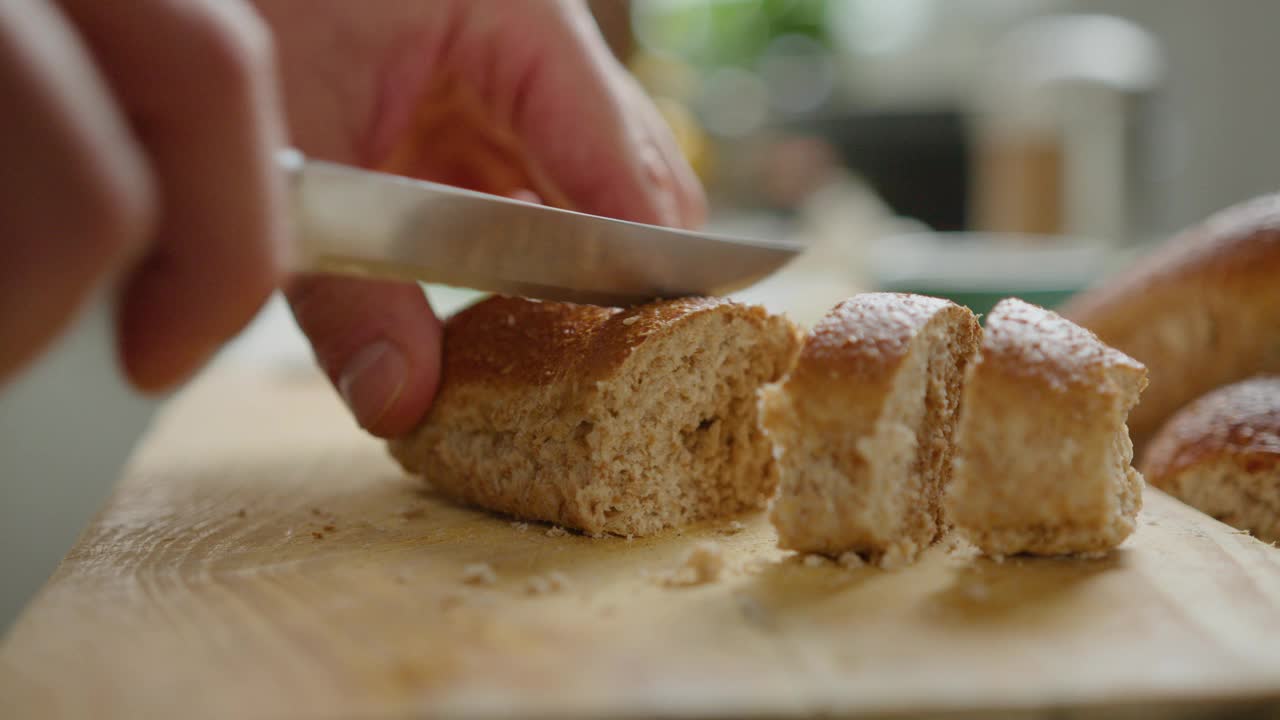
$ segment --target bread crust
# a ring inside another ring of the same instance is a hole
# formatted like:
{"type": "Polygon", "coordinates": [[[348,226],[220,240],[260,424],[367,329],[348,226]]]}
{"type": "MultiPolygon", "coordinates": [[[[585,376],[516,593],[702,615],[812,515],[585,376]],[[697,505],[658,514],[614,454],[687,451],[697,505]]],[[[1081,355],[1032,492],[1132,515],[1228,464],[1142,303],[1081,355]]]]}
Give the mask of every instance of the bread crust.
{"type": "Polygon", "coordinates": [[[1153,439],[1143,456],[1142,469],[1149,482],[1159,487],[1167,487],[1174,476],[1191,467],[1214,460],[1230,459],[1252,473],[1275,472],[1280,483],[1280,376],[1269,376],[1250,379],[1218,389],[1190,403],[1171,418],[1153,439]]]}
{"type": "Polygon", "coordinates": [[[1144,454],[1142,467],[1151,483],[1208,514],[1267,541],[1280,541],[1280,376],[1255,377],[1214,391],[1181,408],[1159,431],[1144,454]]]}
{"type": "MultiPolygon", "coordinates": [[[[545,385],[570,377],[586,382],[606,375],[620,364],[635,347],[686,317],[734,304],[720,298],[684,298],[657,302],[625,309],[501,296],[494,296],[466,308],[446,321],[444,331],[445,352],[442,367],[442,384],[437,403],[449,403],[449,394],[467,386],[481,386],[496,389],[545,385]]],[[[764,310],[752,307],[750,311],[764,318],[764,310]]]]}
{"type": "Polygon", "coordinates": [[[1280,195],[1268,195],[1226,210],[1183,233],[1121,273],[1066,303],[1062,315],[1095,332],[1103,341],[1148,365],[1152,387],[1130,417],[1130,430],[1140,448],[1170,415],[1188,402],[1217,387],[1260,373],[1280,371],[1280,195]]]}
{"type": "Polygon", "coordinates": [[[857,388],[857,397],[870,400],[869,393],[885,393],[910,349],[912,339],[938,312],[965,313],[965,309],[945,299],[906,293],[863,293],[841,302],[819,321],[806,339],[796,365],[785,381],[786,388],[794,393],[810,394],[817,400],[845,388],[857,388]]]}
{"type": "Polygon", "coordinates": [[[1126,382],[1146,387],[1148,371],[1141,362],[1106,344],[1095,334],[1056,313],[1010,297],[1002,301],[992,313],[984,334],[981,353],[974,372],[985,370],[1010,378],[1018,378],[1057,394],[1086,390],[1101,394],[1113,394],[1118,376],[1127,378],[1126,382]]]}
{"type": "Polygon", "coordinates": [[[1161,428],[1143,456],[1142,468],[1150,483],[1160,486],[1173,475],[1204,461],[1229,458],[1246,468],[1280,468],[1280,377],[1262,377],[1245,380],[1216,390],[1184,407],[1161,428]]]}

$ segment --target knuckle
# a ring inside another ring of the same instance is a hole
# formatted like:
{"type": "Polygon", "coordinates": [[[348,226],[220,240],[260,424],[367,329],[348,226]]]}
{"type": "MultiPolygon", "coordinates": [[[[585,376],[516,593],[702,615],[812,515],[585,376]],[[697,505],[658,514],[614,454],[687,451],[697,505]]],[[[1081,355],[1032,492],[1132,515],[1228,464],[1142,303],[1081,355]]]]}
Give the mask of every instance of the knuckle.
{"type": "Polygon", "coordinates": [[[140,173],[117,167],[84,174],[71,184],[71,193],[76,211],[68,218],[72,226],[70,230],[74,235],[92,243],[103,258],[113,258],[132,254],[143,246],[154,232],[158,221],[158,210],[154,191],[148,178],[140,173]]]}
{"type": "Polygon", "coordinates": [[[191,60],[211,91],[243,96],[251,94],[258,84],[266,81],[274,65],[274,49],[271,35],[264,22],[251,10],[235,2],[213,0],[195,20],[189,37],[192,50],[191,60]]]}

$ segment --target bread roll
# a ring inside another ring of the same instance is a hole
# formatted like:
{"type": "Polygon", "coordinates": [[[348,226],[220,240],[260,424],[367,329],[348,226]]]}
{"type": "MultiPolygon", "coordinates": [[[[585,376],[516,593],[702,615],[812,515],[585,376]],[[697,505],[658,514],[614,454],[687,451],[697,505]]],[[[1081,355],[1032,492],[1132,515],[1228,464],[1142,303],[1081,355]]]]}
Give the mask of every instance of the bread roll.
{"type": "Polygon", "coordinates": [[[1190,401],[1219,386],[1265,372],[1280,372],[1280,195],[1270,195],[1224,211],[1172,241],[1116,277],[1070,301],[1063,309],[1063,315],[1097,333],[1104,341],[1149,366],[1152,387],[1129,418],[1132,434],[1139,448],[1172,413],[1190,401]]]}
{"type": "Polygon", "coordinates": [[[948,518],[977,546],[990,555],[1094,553],[1113,548],[1132,532],[1141,503],[1142,477],[1130,466],[1133,450],[1124,421],[1146,384],[1146,371],[1140,363],[1100,342],[1093,334],[1044,309],[1012,298],[999,302],[987,318],[980,355],[968,368],[958,431],[954,478],[947,496],[948,518]]]}
{"type": "Polygon", "coordinates": [[[761,385],[779,379],[794,361],[800,336],[789,321],[756,308],[716,299],[688,299],[659,302],[626,310],[495,296],[459,313],[445,325],[442,385],[430,414],[416,431],[391,443],[392,453],[408,471],[422,474],[438,492],[462,502],[518,517],[566,525],[589,533],[644,535],[704,518],[728,516],[763,506],[775,488],[776,473],[769,446],[758,427],[756,394],[761,385]]]}
{"type": "Polygon", "coordinates": [[[1270,542],[1280,541],[1280,377],[1260,377],[1218,389],[1184,407],[1159,431],[1143,455],[1142,470],[1149,482],[1216,518],[1270,542]]]}
{"type": "Polygon", "coordinates": [[[844,301],[823,318],[806,341],[795,369],[780,383],[766,387],[762,394],[762,421],[779,457],[780,487],[770,514],[782,548],[833,555],[852,551],[885,565],[909,562],[942,533],[941,492],[950,475],[952,439],[964,370],[977,348],[980,329],[971,311],[942,299],[895,293],[868,293],[844,301]]]}

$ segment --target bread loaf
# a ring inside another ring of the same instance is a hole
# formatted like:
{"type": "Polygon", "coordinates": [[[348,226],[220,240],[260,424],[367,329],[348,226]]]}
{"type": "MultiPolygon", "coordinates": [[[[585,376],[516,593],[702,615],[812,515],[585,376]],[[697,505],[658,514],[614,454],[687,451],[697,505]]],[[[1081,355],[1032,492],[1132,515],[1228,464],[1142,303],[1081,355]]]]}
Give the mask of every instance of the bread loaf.
{"type": "Polygon", "coordinates": [[[1151,387],[1130,417],[1130,429],[1139,448],[1172,413],[1190,401],[1219,386],[1265,372],[1280,372],[1280,195],[1270,195],[1224,211],[1172,241],[1116,277],[1070,301],[1062,310],[1064,316],[1095,332],[1104,341],[1149,366],[1151,387]]]}
{"type": "Polygon", "coordinates": [[[1149,482],[1216,518],[1270,542],[1280,541],[1280,376],[1251,379],[1216,390],[1186,406],[1171,418],[1153,439],[1143,456],[1142,470],[1149,482]]]}
{"type": "Polygon", "coordinates": [[[756,308],[716,299],[682,299],[623,309],[494,297],[460,312],[445,324],[442,385],[430,414],[416,431],[391,443],[391,451],[407,470],[422,474],[438,492],[462,502],[519,517],[556,523],[591,533],[643,535],[704,518],[728,516],[764,506],[775,487],[776,473],[769,445],[758,428],[757,389],[780,378],[793,362],[799,347],[799,334],[787,320],[756,308]]]}
{"type": "Polygon", "coordinates": [[[782,548],[833,555],[854,552],[885,565],[909,562],[942,533],[941,492],[950,476],[952,441],[964,370],[977,348],[980,329],[972,312],[949,301],[909,294],[867,293],[842,302],[820,321],[807,339],[795,368],[782,382],[767,387],[762,394],[762,421],[779,457],[780,487],[770,513],[782,548]]]}
{"type": "Polygon", "coordinates": [[[1012,298],[999,302],[987,318],[980,354],[968,369],[957,436],[955,471],[946,506],[950,520],[977,546],[991,555],[1094,553],[1113,548],[1132,532],[1141,503],[1142,477],[1130,466],[1133,450],[1124,422],[1146,384],[1146,371],[1140,363],[1100,342],[1097,337],[1054,313],[1012,298]]]}

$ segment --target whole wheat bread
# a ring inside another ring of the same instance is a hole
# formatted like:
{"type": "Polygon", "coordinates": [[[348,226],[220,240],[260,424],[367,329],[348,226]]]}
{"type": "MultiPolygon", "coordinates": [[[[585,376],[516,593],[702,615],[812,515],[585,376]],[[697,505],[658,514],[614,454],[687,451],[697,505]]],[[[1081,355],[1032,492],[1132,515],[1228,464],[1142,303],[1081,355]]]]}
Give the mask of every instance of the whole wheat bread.
{"type": "Polygon", "coordinates": [[[1146,370],[1140,363],[1101,342],[1096,336],[1050,311],[1013,299],[1002,300],[987,317],[981,351],[968,370],[958,431],[954,478],[947,496],[948,517],[977,546],[991,555],[1097,553],[1115,547],[1132,532],[1141,503],[1142,477],[1131,465],[1133,450],[1125,420],[1146,384],[1146,370]]]}
{"type": "Polygon", "coordinates": [[[980,329],[972,312],[946,300],[898,293],[867,293],[842,302],[819,322],[805,343],[796,367],[782,382],[767,387],[762,394],[762,421],[779,457],[780,487],[770,514],[782,548],[833,555],[854,552],[886,565],[911,561],[944,531],[940,500],[951,471],[952,438],[965,368],[977,348],[980,329]]]}
{"type": "Polygon", "coordinates": [[[1254,378],[1213,391],[1183,408],[1161,429],[1143,455],[1142,470],[1149,482],[1212,516],[1270,542],[1280,541],[1280,376],[1254,378]]]}
{"type": "Polygon", "coordinates": [[[799,334],[789,321],[760,309],[718,299],[681,299],[623,309],[494,297],[461,311],[445,324],[442,384],[432,409],[418,430],[390,443],[391,451],[407,470],[422,474],[437,491],[459,501],[522,518],[552,522],[592,533],[644,535],[704,518],[723,517],[764,506],[776,486],[776,472],[769,445],[757,425],[757,390],[785,374],[799,349],[799,334]]]}

